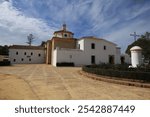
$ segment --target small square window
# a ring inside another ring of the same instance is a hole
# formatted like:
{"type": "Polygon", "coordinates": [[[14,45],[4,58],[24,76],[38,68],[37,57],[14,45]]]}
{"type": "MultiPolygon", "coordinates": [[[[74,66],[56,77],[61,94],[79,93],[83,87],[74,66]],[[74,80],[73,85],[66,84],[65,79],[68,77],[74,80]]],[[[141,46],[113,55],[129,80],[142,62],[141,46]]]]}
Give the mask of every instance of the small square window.
{"type": "Polygon", "coordinates": [[[26,52],[24,52],[24,55],[26,55],[26,52]]]}
{"type": "Polygon", "coordinates": [[[31,54],[32,55],[33,55],[32,51],[31,54]]]}
{"type": "Polygon", "coordinates": [[[16,52],[16,55],[18,55],[18,52],[16,52]]]}
{"type": "Polygon", "coordinates": [[[24,61],[23,57],[21,60],[22,61],[24,61]]]}
{"type": "Polygon", "coordinates": [[[31,59],[28,60],[31,61],[31,59]]]}
{"type": "Polygon", "coordinates": [[[39,58],[41,55],[42,54],[38,54],[39,58]]]}
{"type": "Polygon", "coordinates": [[[16,62],[16,59],[12,60],[15,62],[16,62]]]}

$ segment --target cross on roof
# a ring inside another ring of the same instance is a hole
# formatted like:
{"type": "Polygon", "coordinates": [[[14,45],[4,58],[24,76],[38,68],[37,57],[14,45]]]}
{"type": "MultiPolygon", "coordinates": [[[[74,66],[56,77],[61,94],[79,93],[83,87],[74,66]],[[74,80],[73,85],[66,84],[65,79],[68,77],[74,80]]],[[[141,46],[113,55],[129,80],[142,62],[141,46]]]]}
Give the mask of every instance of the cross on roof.
{"type": "Polygon", "coordinates": [[[135,31],[134,34],[130,34],[130,36],[133,36],[135,41],[136,41],[136,37],[139,37],[141,35],[137,35],[135,31]]]}

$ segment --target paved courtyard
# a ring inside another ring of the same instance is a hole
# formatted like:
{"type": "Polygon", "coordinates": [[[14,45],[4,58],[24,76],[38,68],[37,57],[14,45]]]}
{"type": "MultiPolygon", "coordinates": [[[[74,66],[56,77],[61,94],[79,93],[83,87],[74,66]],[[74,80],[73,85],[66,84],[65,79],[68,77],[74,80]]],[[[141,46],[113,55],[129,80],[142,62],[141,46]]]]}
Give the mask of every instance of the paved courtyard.
{"type": "Polygon", "coordinates": [[[150,89],[148,88],[144,88],[129,86],[121,85],[94,80],[81,75],[77,72],[82,69],[81,68],[75,67],[53,67],[49,65],[41,64],[30,64],[26,65],[17,65],[6,67],[0,67],[0,99],[44,99],[42,100],[49,99],[102,99],[150,99],[150,89]]]}

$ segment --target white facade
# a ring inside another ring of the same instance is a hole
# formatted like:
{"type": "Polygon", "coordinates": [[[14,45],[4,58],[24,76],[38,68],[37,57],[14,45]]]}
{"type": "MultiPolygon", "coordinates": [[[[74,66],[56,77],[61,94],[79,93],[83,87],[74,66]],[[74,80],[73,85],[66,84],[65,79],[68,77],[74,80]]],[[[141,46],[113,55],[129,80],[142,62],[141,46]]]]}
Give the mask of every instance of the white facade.
{"type": "Polygon", "coordinates": [[[130,49],[131,53],[131,62],[133,67],[136,67],[142,64],[142,48],[138,46],[135,46],[130,49]]]}
{"type": "Polygon", "coordinates": [[[9,51],[9,57],[12,65],[13,64],[34,64],[41,63],[45,63],[45,53],[44,49],[40,48],[36,47],[38,48],[33,47],[35,48],[26,47],[24,48],[23,46],[23,49],[20,45],[21,48],[17,47],[18,48],[10,48],[9,51]]]}
{"type": "Polygon", "coordinates": [[[53,60],[52,65],[55,66],[56,66],[57,63],[68,62],[69,63],[73,62],[75,65],[76,66],[80,66],[87,63],[86,62],[84,59],[86,59],[82,56],[84,56],[84,52],[82,50],[76,49],[72,49],[60,48],[56,48],[53,53],[53,60]]]}
{"type": "Polygon", "coordinates": [[[121,56],[120,60],[124,63],[131,64],[131,57],[127,54],[121,54],[121,56]],[[122,59],[124,60],[121,60],[122,59]]]}
{"type": "Polygon", "coordinates": [[[68,49],[58,48],[53,51],[53,60],[52,65],[56,66],[56,63],[67,62],[72,62],[76,65],[75,66],[87,65],[94,64],[107,63],[116,64],[120,64],[120,48],[117,47],[117,45],[111,42],[107,41],[103,39],[101,39],[90,37],[84,37],[86,38],[82,38],[78,40],[77,41],[77,49],[68,49]]]}

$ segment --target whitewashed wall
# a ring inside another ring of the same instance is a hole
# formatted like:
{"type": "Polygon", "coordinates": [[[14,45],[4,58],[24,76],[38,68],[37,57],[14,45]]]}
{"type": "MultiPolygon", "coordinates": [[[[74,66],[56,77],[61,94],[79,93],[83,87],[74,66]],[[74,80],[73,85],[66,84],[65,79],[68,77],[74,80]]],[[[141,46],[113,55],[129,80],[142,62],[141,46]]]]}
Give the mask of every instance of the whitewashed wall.
{"type": "Polygon", "coordinates": [[[81,50],[84,50],[84,40],[78,40],[77,43],[77,48],[81,50]]]}
{"type": "Polygon", "coordinates": [[[3,55],[0,55],[0,61],[3,61],[4,57],[3,55]]]}
{"type": "Polygon", "coordinates": [[[119,56],[121,55],[117,54],[117,51],[116,44],[114,44],[110,42],[104,40],[98,39],[86,39],[85,37],[84,42],[85,59],[86,58],[90,59],[89,60],[88,63],[91,64],[91,56],[94,55],[95,55],[96,59],[96,64],[103,63],[108,63],[109,61],[109,55],[114,55],[115,59],[114,57],[115,61],[114,59],[115,64],[121,62],[117,60],[118,56],[119,56]],[[91,49],[91,43],[94,43],[95,45],[95,49],[91,49]],[[104,50],[104,46],[106,46],[106,50],[104,50]]]}
{"type": "Polygon", "coordinates": [[[131,64],[131,57],[127,54],[122,54],[121,57],[122,55],[125,59],[125,63],[130,64],[131,64]]]}
{"type": "Polygon", "coordinates": [[[74,49],[67,49],[61,48],[63,49],[56,48],[53,53],[53,61],[52,65],[55,66],[56,66],[56,63],[67,62],[72,62],[76,65],[74,66],[80,66],[84,64],[85,62],[85,58],[82,56],[84,56],[83,52],[84,53],[82,50],[74,49]]]}
{"type": "Polygon", "coordinates": [[[27,49],[9,49],[9,57],[12,64],[24,64],[28,63],[29,64],[41,63],[45,63],[45,53],[44,49],[42,50],[27,49]],[[16,52],[18,52],[18,55],[16,55],[16,52]],[[25,54],[26,51],[26,56],[25,54]],[[32,55],[30,54],[33,53],[32,55]],[[40,53],[40,57],[39,55],[40,53]],[[15,62],[14,60],[15,58],[15,62]]]}
{"type": "Polygon", "coordinates": [[[53,61],[52,63],[55,67],[56,65],[56,63],[67,62],[72,62],[76,65],[74,66],[89,65],[91,64],[91,56],[94,55],[95,57],[95,62],[96,64],[105,63],[109,63],[109,55],[113,55],[114,57],[114,62],[115,64],[119,64],[120,62],[120,49],[116,48],[116,44],[114,44],[104,40],[92,39],[79,39],[77,43],[77,48],[79,49],[68,49],[58,48],[53,51],[53,61]],[[95,45],[95,49],[91,49],[91,44],[94,43],[95,45]],[[104,46],[106,46],[106,50],[104,50],[104,46]],[[79,45],[80,43],[80,47],[79,45]]]}
{"type": "Polygon", "coordinates": [[[116,53],[115,58],[116,56],[115,63],[116,64],[121,64],[121,57],[120,59],[121,55],[121,48],[117,47],[116,48],[116,53]]]}
{"type": "Polygon", "coordinates": [[[57,66],[56,65],[58,61],[58,60],[57,56],[58,58],[57,53],[58,48],[56,48],[52,53],[52,61],[51,61],[53,66],[57,66]]]}

